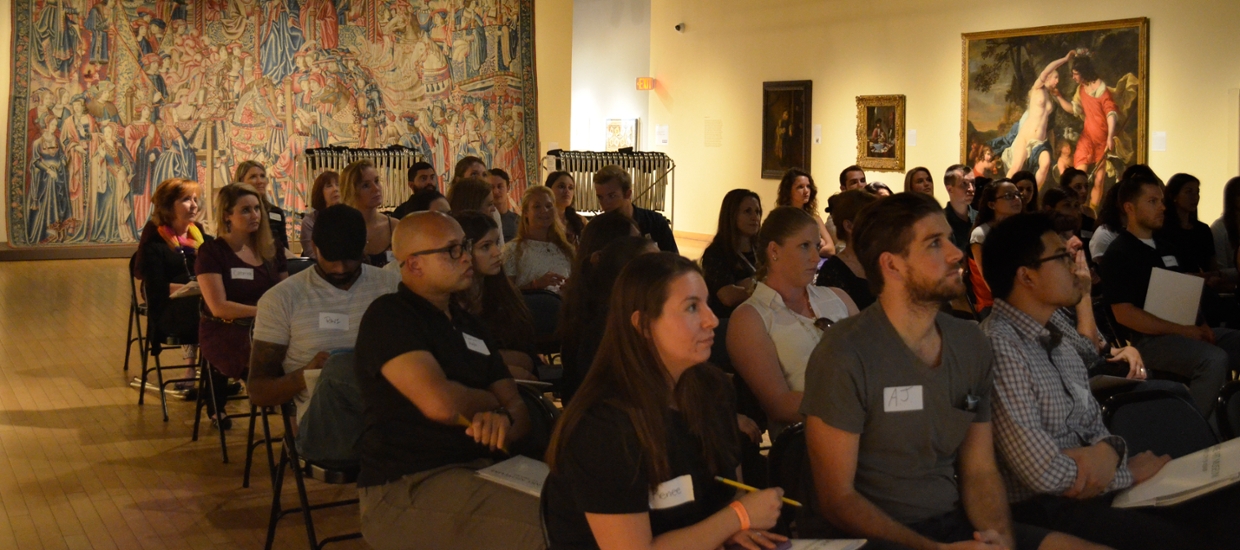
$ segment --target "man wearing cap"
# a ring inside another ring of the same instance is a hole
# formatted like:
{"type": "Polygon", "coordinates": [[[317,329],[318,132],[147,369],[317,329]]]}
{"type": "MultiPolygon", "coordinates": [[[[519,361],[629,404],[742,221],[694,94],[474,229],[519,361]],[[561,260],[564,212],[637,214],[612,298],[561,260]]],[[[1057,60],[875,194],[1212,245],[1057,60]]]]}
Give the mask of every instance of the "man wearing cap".
{"type": "MultiPolygon", "coordinates": [[[[362,213],[345,205],[334,205],[318,213],[312,242],[316,253],[316,265],[291,276],[268,291],[258,302],[253,339],[248,387],[251,402],[258,406],[275,406],[295,399],[299,422],[309,407],[311,395],[307,390],[306,372],[324,368],[331,353],[353,349],[362,315],[376,298],[395,291],[400,281],[399,274],[362,264],[367,231],[362,213]]],[[[319,458],[307,449],[302,452],[310,459],[319,458]]],[[[330,374],[322,370],[322,378],[330,374]]]]}

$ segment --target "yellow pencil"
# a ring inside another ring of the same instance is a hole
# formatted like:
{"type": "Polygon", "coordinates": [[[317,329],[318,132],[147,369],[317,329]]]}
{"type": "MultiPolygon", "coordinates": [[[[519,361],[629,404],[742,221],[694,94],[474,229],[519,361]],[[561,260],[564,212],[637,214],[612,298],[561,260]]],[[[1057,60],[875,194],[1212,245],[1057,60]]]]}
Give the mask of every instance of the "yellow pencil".
{"type": "MultiPolygon", "coordinates": [[[[462,414],[458,414],[456,422],[459,426],[467,428],[472,427],[472,422],[466,417],[462,414]]],[[[506,455],[510,454],[504,445],[501,445],[498,449],[506,455]]]]}
{"type": "MultiPolygon", "coordinates": [[[[749,492],[755,492],[760,490],[760,489],[729,479],[718,476],[715,476],[715,480],[730,486],[749,492]]],[[[786,504],[796,507],[802,507],[801,503],[791,499],[781,497],[781,500],[786,504]]]]}

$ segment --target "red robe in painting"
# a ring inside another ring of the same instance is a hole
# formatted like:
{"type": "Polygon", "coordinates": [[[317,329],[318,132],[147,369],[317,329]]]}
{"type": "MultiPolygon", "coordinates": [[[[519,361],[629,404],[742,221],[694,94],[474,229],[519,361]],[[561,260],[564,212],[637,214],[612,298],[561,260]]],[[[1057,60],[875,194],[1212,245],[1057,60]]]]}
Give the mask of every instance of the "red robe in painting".
{"type": "Polygon", "coordinates": [[[305,0],[301,7],[300,14],[300,21],[305,30],[307,40],[315,40],[320,49],[335,49],[339,45],[338,22],[337,14],[332,0],[305,0]]]}

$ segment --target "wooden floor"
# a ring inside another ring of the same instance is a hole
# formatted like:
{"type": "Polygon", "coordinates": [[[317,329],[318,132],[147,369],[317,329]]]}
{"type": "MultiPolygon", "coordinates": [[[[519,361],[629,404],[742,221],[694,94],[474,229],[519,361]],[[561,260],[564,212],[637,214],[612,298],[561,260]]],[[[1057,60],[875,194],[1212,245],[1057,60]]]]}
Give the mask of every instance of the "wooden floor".
{"type": "MultiPolygon", "coordinates": [[[[264,455],[260,451],[250,489],[241,489],[246,430],[240,421],[228,434],[231,464],[222,464],[217,434],[209,425],[198,442],[189,442],[194,413],[192,403],[170,402],[170,422],[163,422],[157,397],[139,408],[136,390],[128,386],[129,378],[140,371],[139,361],[133,357],[128,374],[122,370],[129,296],[125,259],[0,263],[0,549],[76,548],[238,548],[257,549],[263,547],[271,499],[271,485],[264,455]]],[[[319,537],[358,529],[356,505],[315,513],[319,537]]],[[[275,548],[307,548],[306,534],[299,514],[281,520],[275,548]]],[[[354,496],[355,489],[327,487],[310,481],[310,502],[354,496]]],[[[286,504],[297,503],[291,474],[283,492],[286,504]]],[[[365,548],[359,540],[329,548],[365,548]]],[[[249,408],[242,402],[229,405],[234,412],[249,408]]],[[[168,351],[164,357],[177,359],[180,352],[168,351]]]]}

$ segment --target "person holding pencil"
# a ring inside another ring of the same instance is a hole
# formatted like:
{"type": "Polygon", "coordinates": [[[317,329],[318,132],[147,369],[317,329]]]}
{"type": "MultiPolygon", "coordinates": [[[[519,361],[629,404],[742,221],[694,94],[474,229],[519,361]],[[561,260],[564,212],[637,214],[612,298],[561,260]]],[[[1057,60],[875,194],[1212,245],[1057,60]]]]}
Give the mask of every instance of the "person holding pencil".
{"type": "Polygon", "coordinates": [[[480,320],[451,300],[454,293],[468,290],[473,285],[472,245],[455,219],[437,212],[419,212],[408,215],[396,225],[394,254],[400,266],[401,282],[392,293],[376,299],[360,320],[356,349],[356,371],[364,408],[364,425],[358,445],[361,466],[358,480],[362,533],[367,543],[375,549],[497,549],[534,550],[544,548],[536,497],[476,477],[475,471],[490,465],[530,429],[529,415],[495,343],[480,320]]]}
{"type": "Polygon", "coordinates": [[[709,291],[697,265],[674,253],[653,253],[636,257],[621,273],[613,287],[604,336],[593,365],[560,420],[546,455],[551,469],[543,490],[544,521],[551,549],[623,549],[640,548],[712,550],[731,544],[752,550],[772,549],[786,538],[766,531],[776,524],[782,505],[782,489],[755,490],[739,494],[734,486],[717,480],[738,478],[740,442],[736,420],[735,401],[728,378],[708,361],[718,320],[707,305],[709,291]]]}

